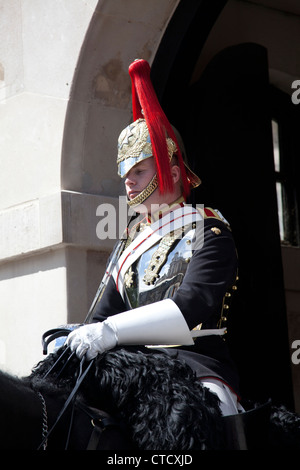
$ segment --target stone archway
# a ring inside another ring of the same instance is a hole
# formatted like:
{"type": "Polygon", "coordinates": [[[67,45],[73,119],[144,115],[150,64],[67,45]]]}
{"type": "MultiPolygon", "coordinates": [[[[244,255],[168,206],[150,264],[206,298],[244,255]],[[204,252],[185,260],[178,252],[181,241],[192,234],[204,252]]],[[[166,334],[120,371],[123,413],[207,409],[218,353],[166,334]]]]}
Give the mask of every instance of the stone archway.
{"type": "Polygon", "coordinates": [[[110,244],[96,237],[96,207],[104,198],[115,201],[119,190],[114,161],[116,138],[119,131],[130,119],[130,91],[126,75],[130,61],[140,55],[152,62],[165,28],[180,0],[154,0],[148,3],[137,0],[85,0],[51,0],[26,2],[22,0],[1,1],[1,61],[0,72],[1,128],[0,151],[2,159],[1,186],[0,277],[1,306],[0,366],[21,374],[27,373],[42,354],[40,342],[41,335],[45,330],[67,322],[83,320],[103,273],[110,244]],[[21,364],[18,353],[20,344],[24,345],[21,364]]]}
{"type": "MultiPolygon", "coordinates": [[[[67,286],[68,322],[83,321],[94,296],[104,271],[107,257],[116,240],[99,240],[96,231],[98,220],[96,211],[100,204],[114,204],[118,215],[118,197],[123,189],[123,184],[118,177],[116,169],[116,146],[119,133],[131,121],[131,87],[128,66],[136,57],[142,57],[152,63],[169,20],[178,4],[178,0],[158,0],[148,3],[132,0],[128,2],[103,0],[99,0],[92,17],[81,50],[75,71],[66,114],[61,161],[61,179],[63,242],[68,246],[67,286]]],[[[118,225],[116,235],[121,231],[118,225]]]]}
{"type": "Polygon", "coordinates": [[[65,123],[62,157],[62,189],[85,193],[117,197],[120,191],[120,183],[116,173],[115,159],[117,138],[120,131],[131,119],[131,92],[128,68],[131,61],[138,57],[144,58],[151,63],[154,57],[165,29],[179,0],[160,0],[150,3],[133,0],[129,2],[100,0],[95,10],[82,47],[74,77],[65,123]]]}

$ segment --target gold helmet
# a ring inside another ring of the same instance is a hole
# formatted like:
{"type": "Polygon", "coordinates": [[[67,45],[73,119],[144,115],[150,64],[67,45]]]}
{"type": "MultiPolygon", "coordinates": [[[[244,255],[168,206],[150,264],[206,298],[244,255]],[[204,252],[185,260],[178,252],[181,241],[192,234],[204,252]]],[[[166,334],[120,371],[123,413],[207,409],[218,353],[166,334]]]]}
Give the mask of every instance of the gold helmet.
{"type": "MultiPolygon", "coordinates": [[[[149,131],[145,119],[139,118],[124,129],[121,133],[118,140],[118,156],[117,161],[118,169],[118,173],[123,179],[132,167],[141,161],[153,156],[152,146],[149,131]]],[[[177,149],[176,145],[171,138],[166,138],[170,160],[177,149]]]]}
{"type": "Polygon", "coordinates": [[[172,190],[173,186],[170,161],[176,154],[181,172],[181,176],[184,198],[188,195],[190,190],[200,184],[201,180],[193,173],[184,160],[185,152],[181,137],[168,121],[159,103],[150,78],[150,66],[145,60],[137,60],[130,65],[129,70],[132,82],[132,97],[134,122],[127,126],[121,133],[118,140],[118,155],[117,162],[119,175],[124,178],[132,167],[141,161],[154,156],[157,172],[155,176],[144,191],[128,204],[133,205],[143,202],[158,186],[161,193],[172,190]]]}

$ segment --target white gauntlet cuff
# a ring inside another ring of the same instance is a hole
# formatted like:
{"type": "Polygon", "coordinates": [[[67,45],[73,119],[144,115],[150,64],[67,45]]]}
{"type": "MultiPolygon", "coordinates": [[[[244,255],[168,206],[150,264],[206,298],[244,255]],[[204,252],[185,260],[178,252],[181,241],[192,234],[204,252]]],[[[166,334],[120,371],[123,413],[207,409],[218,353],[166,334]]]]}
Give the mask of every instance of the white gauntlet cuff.
{"type": "Polygon", "coordinates": [[[111,316],[105,322],[114,330],[119,345],[179,345],[190,345],[194,344],[189,328],[180,310],[172,299],[166,299],[158,302],[140,307],[111,316]]]}

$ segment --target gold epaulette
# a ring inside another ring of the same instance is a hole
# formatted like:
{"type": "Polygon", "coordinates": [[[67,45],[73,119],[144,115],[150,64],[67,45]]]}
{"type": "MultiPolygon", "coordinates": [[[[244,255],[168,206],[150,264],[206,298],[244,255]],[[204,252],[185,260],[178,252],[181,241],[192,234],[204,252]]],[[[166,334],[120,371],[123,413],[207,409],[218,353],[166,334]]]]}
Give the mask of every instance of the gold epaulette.
{"type": "Polygon", "coordinates": [[[208,207],[202,208],[204,209],[198,207],[198,209],[200,213],[204,219],[216,219],[221,221],[227,225],[228,227],[229,225],[229,223],[218,210],[208,207]]]}

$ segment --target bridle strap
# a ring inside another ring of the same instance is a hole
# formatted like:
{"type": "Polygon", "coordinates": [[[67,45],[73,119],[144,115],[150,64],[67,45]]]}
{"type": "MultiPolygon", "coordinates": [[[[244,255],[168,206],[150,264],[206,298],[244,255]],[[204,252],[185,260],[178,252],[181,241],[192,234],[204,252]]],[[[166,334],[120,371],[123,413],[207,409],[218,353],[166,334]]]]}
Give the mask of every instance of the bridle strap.
{"type": "Polygon", "coordinates": [[[103,411],[86,405],[80,402],[77,405],[80,409],[88,415],[91,421],[93,428],[86,450],[97,450],[98,445],[102,435],[103,431],[108,428],[116,427],[120,427],[120,424],[118,420],[111,416],[107,413],[103,411]]]}
{"type": "Polygon", "coordinates": [[[84,356],[80,362],[80,371],[75,385],[72,391],[66,401],[63,407],[57,417],[54,423],[40,444],[38,448],[39,451],[44,445],[52,432],[57,425],[60,420],[70,404],[75,397],[78,390],[80,386],[90,369],[94,362],[94,359],[89,362],[87,367],[83,371],[83,367],[85,360],[84,356]]]}

